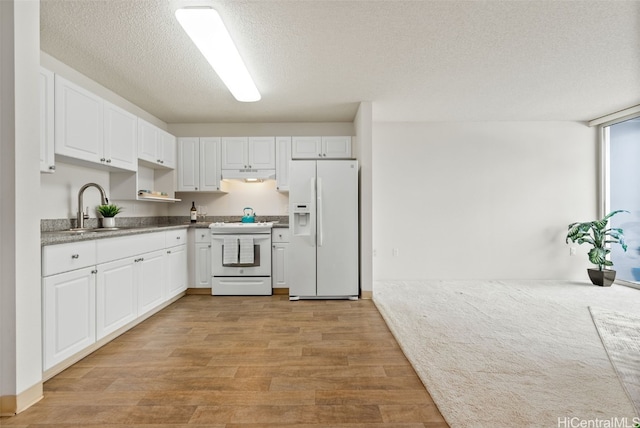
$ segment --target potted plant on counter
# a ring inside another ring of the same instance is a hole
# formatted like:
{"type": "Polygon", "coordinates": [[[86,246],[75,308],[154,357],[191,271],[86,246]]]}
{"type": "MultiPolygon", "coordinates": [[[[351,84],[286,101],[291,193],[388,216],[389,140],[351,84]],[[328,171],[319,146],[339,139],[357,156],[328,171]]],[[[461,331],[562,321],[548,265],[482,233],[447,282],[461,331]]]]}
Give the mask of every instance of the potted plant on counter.
{"type": "Polygon", "coordinates": [[[592,245],[593,247],[588,254],[589,261],[598,267],[598,269],[591,268],[587,269],[589,277],[594,285],[605,286],[610,286],[615,279],[616,271],[611,269],[605,269],[605,266],[613,266],[613,262],[607,259],[607,257],[611,250],[608,248],[609,244],[620,244],[626,253],[627,247],[624,241],[623,229],[619,228],[608,228],[607,226],[610,218],[621,212],[629,212],[624,210],[617,210],[608,214],[601,219],[587,222],[578,222],[569,224],[566,243],[570,241],[579,244],[587,243],[592,245]]]}
{"type": "Polygon", "coordinates": [[[97,209],[102,216],[103,217],[102,222],[102,228],[111,228],[115,227],[115,216],[121,212],[122,208],[116,205],[112,204],[106,204],[104,205],[99,205],[97,209]]]}

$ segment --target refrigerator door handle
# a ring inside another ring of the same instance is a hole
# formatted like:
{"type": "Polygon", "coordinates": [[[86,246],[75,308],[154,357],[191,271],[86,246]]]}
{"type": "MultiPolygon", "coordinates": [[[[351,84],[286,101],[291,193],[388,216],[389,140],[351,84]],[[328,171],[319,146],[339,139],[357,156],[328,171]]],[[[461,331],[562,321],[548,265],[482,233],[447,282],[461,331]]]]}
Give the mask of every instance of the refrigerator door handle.
{"type": "Polygon", "coordinates": [[[322,179],[317,177],[317,187],[316,192],[317,190],[317,213],[318,245],[320,248],[323,244],[323,215],[322,192],[322,179]]]}
{"type": "Polygon", "coordinates": [[[311,225],[312,241],[312,245],[315,246],[317,245],[317,237],[316,226],[315,222],[317,221],[316,214],[317,216],[316,206],[315,201],[316,203],[316,195],[317,197],[316,188],[316,178],[312,176],[311,181],[311,198],[312,204],[310,216],[310,221],[312,221],[311,225]]]}

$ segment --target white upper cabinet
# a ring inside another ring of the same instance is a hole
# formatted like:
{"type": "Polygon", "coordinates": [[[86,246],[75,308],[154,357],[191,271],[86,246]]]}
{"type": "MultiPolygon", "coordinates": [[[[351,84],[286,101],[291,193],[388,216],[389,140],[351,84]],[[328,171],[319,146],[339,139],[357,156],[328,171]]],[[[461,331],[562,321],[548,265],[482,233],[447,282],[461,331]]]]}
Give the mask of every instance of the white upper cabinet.
{"type": "Polygon", "coordinates": [[[248,168],[248,137],[225,137],[221,139],[221,169],[244,169],[248,168]]]}
{"type": "Polygon", "coordinates": [[[352,159],[351,148],[351,136],[334,136],[324,137],[316,136],[308,137],[292,137],[292,159],[352,159]]]}
{"type": "Polygon", "coordinates": [[[55,172],[54,140],[55,142],[54,125],[54,73],[41,67],[39,78],[40,100],[40,171],[50,173],[55,172]]]}
{"type": "Polygon", "coordinates": [[[174,136],[146,121],[138,117],[138,159],[144,161],[148,166],[174,169],[176,164],[176,140],[174,136]]]}
{"type": "Polygon", "coordinates": [[[137,117],[121,108],[105,101],[104,106],[104,161],[114,167],[133,171],[137,170],[137,117]]]}
{"type": "Polygon", "coordinates": [[[221,139],[221,152],[222,160],[221,165],[222,169],[229,169],[233,170],[242,169],[275,169],[275,137],[225,137],[221,139]]]}
{"type": "Polygon", "coordinates": [[[55,154],[70,158],[94,163],[117,169],[135,171],[137,167],[136,156],[136,120],[135,116],[77,85],[55,74],[55,154]]]}
{"type": "Polygon", "coordinates": [[[178,186],[177,191],[201,191],[214,192],[223,190],[223,184],[221,180],[220,157],[220,138],[216,137],[199,138],[195,137],[178,138],[178,164],[177,168],[178,178],[178,186]]]}
{"type": "Polygon", "coordinates": [[[341,159],[349,159],[352,157],[351,148],[351,136],[330,136],[328,137],[322,137],[321,141],[322,143],[322,158],[341,159]]]}
{"type": "Polygon", "coordinates": [[[275,169],[276,160],[275,159],[275,137],[249,137],[248,142],[248,152],[247,156],[248,160],[249,168],[256,169],[275,169]]]}
{"type": "Polygon", "coordinates": [[[291,158],[291,137],[276,137],[276,189],[280,191],[289,192],[289,165],[291,158]]]}
{"type": "Polygon", "coordinates": [[[55,153],[61,155],[76,159],[99,163],[102,156],[104,140],[103,115],[103,100],[99,97],[79,86],[57,75],[55,75],[55,153]]]}

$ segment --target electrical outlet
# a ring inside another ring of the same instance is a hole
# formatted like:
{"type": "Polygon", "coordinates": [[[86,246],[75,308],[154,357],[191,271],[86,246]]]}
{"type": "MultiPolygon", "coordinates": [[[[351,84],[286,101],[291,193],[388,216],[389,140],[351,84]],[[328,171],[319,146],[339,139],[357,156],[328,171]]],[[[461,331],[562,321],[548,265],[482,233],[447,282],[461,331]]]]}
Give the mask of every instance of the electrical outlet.
{"type": "Polygon", "coordinates": [[[575,256],[576,254],[576,247],[570,247],[570,253],[569,251],[570,256],[575,256]]]}
{"type": "Polygon", "coordinates": [[[395,258],[395,256],[399,256],[399,249],[395,248],[393,248],[392,250],[392,254],[395,258]]]}

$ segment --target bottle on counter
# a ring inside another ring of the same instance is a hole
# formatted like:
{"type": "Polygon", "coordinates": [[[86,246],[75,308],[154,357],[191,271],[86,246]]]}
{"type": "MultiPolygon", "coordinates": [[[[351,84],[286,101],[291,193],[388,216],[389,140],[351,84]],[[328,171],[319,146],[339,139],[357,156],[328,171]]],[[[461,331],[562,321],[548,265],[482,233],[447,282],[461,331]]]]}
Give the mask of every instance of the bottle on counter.
{"type": "Polygon", "coordinates": [[[197,221],[197,210],[195,206],[195,202],[192,202],[192,206],[190,209],[190,222],[192,223],[196,223],[197,221]]]}

